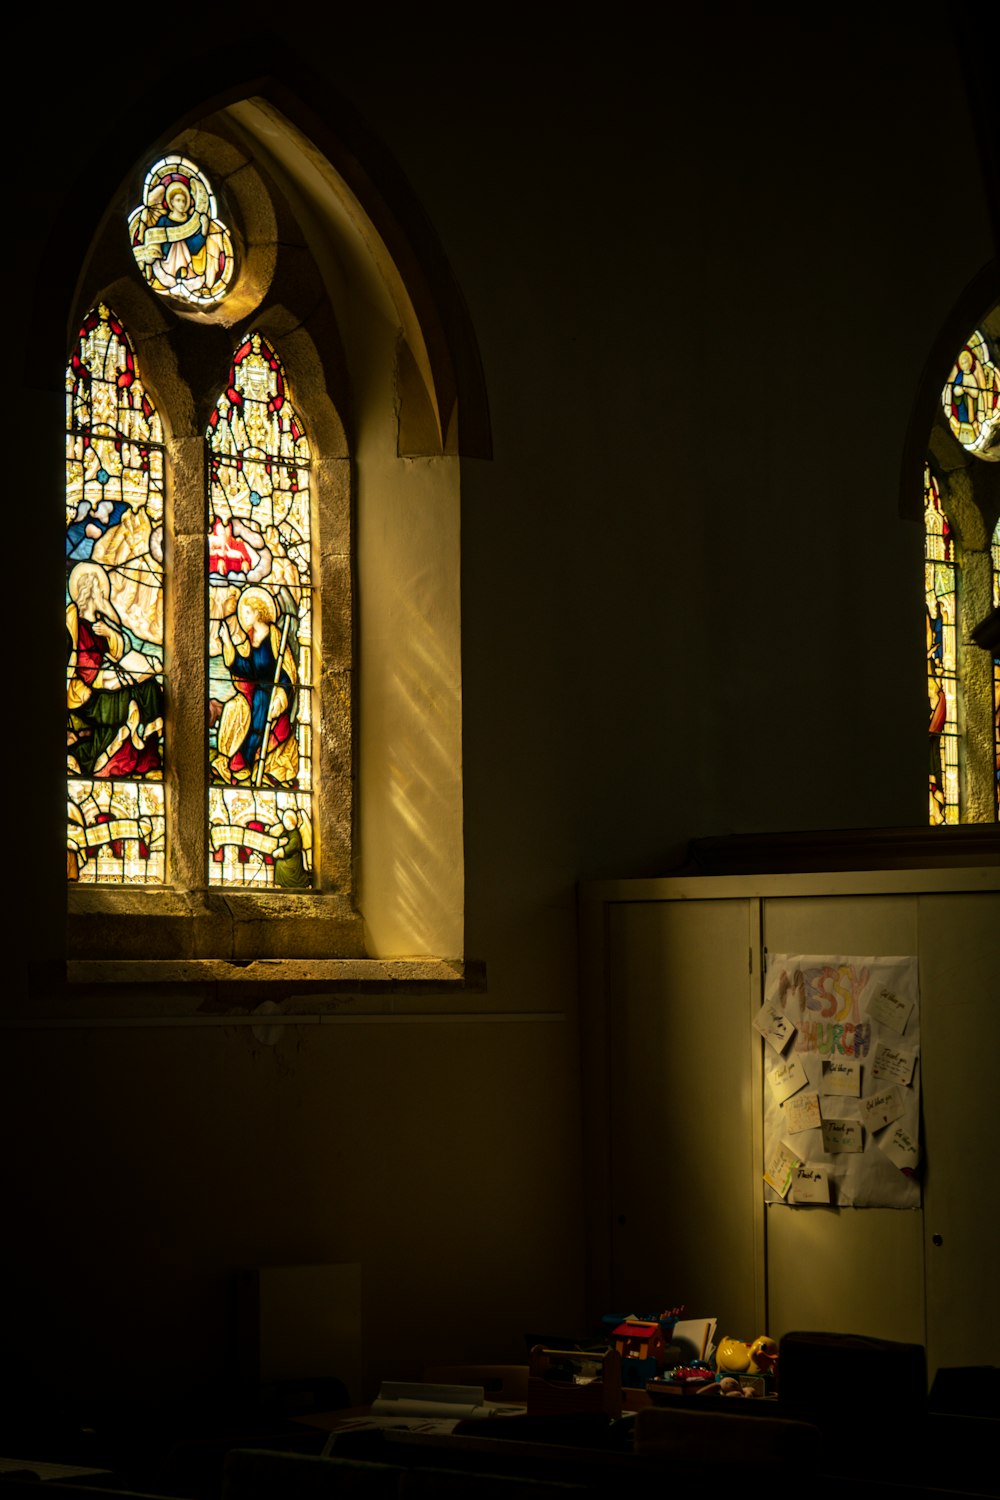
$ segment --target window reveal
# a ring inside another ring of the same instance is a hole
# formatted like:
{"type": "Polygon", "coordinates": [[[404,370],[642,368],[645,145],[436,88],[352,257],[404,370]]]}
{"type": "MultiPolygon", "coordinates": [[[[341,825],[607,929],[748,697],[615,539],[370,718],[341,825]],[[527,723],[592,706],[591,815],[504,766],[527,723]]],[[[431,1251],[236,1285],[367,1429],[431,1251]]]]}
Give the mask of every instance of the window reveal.
{"type": "MultiPolygon", "coordinates": [[[[1000,821],[1000,655],[995,654],[993,660],[994,717],[995,801],[995,815],[1000,821]]],[[[991,542],[992,584],[992,600],[994,608],[1000,608],[1000,518],[995,525],[991,542]]]]}

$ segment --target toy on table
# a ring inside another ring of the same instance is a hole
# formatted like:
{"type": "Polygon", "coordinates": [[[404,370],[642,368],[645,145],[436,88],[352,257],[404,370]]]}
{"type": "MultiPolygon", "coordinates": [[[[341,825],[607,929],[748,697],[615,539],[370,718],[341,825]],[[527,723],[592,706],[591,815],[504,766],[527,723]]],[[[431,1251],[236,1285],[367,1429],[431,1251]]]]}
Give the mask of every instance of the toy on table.
{"type": "Polygon", "coordinates": [[[632,1389],[644,1389],[650,1379],[654,1379],[661,1374],[668,1360],[670,1349],[668,1339],[683,1308],[677,1308],[656,1317],[644,1318],[633,1315],[623,1318],[611,1314],[601,1320],[612,1328],[611,1336],[612,1346],[621,1358],[621,1386],[632,1389]]]}
{"type": "Polygon", "coordinates": [[[716,1355],[716,1364],[718,1371],[726,1375],[737,1375],[748,1371],[751,1361],[750,1348],[746,1343],[732,1336],[727,1335],[720,1341],[716,1355]]]}
{"type": "Polygon", "coordinates": [[[770,1375],[776,1374],[778,1357],[778,1344],[774,1339],[766,1335],[760,1335],[749,1348],[750,1357],[749,1372],[770,1375]]]}
{"type": "Polygon", "coordinates": [[[762,1335],[749,1344],[728,1335],[720,1343],[716,1359],[718,1375],[717,1386],[720,1395],[752,1397],[766,1394],[767,1387],[777,1368],[778,1344],[769,1335],[762,1335]]]}
{"type": "Polygon", "coordinates": [[[761,1335],[750,1344],[730,1336],[724,1337],[720,1342],[716,1358],[717,1369],[728,1374],[748,1374],[773,1373],[778,1358],[778,1345],[774,1339],[766,1335],[761,1335]]]}
{"type": "Polygon", "coordinates": [[[778,1344],[766,1334],[749,1343],[728,1335],[720,1341],[716,1354],[714,1370],[705,1360],[696,1360],[663,1372],[662,1376],[647,1383],[646,1392],[655,1402],[681,1396],[752,1398],[765,1396],[777,1370],[778,1344]]]}
{"type": "Polygon", "coordinates": [[[715,1384],[716,1378],[708,1364],[699,1361],[689,1365],[676,1367],[669,1374],[669,1379],[673,1383],[689,1389],[703,1389],[715,1384]]]}

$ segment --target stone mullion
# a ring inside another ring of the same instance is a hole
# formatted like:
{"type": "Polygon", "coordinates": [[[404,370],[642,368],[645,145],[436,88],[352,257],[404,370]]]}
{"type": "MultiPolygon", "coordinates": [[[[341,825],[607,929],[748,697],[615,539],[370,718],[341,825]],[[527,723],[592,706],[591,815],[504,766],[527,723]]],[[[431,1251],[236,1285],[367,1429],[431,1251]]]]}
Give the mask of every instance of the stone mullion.
{"type": "Polygon", "coordinates": [[[186,890],[203,889],[207,883],[207,689],[207,638],[205,558],[206,542],[206,445],[201,437],[191,437],[171,444],[172,500],[173,523],[169,554],[167,610],[168,620],[170,705],[169,709],[170,747],[168,783],[170,876],[172,884],[186,890]]]}
{"type": "Polygon", "coordinates": [[[353,776],[354,754],[352,731],[353,663],[350,460],[343,458],[317,461],[312,468],[314,531],[313,577],[319,591],[314,606],[316,680],[314,710],[317,740],[315,767],[314,817],[317,848],[318,889],[347,894],[352,891],[353,776]]]}
{"type": "Polygon", "coordinates": [[[963,822],[992,822],[995,793],[994,702],[992,653],[976,646],[971,639],[971,632],[989,612],[992,600],[992,561],[989,550],[970,550],[962,556],[962,580],[959,630],[960,672],[964,710],[964,732],[963,741],[965,762],[963,822]]]}

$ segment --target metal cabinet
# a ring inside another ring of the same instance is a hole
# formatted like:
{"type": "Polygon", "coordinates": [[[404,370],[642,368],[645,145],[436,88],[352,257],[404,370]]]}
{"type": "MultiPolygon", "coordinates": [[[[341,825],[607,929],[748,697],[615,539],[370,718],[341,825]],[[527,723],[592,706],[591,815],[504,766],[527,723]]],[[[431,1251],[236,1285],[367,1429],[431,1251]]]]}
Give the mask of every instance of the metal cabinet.
{"type": "Polygon", "coordinates": [[[720,1335],[819,1329],[924,1343],[931,1375],[940,1366],[997,1363],[1000,1295],[994,1270],[993,1134],[988,1116],[1000,1027],[1000,873],[992,867],[793,875],[691,877],[588,883],[580,887],[583,1095],[585,1103],[589,1313],[645,1311],[683,1302],[691,1315],[717,1315],[720,1335]],[[917,954],[921,996],[924,1202],[917,1211],[764,1206],[762,1183],[762,1045],[750,1022],[761,1001],[767,953],[917,954]]]}

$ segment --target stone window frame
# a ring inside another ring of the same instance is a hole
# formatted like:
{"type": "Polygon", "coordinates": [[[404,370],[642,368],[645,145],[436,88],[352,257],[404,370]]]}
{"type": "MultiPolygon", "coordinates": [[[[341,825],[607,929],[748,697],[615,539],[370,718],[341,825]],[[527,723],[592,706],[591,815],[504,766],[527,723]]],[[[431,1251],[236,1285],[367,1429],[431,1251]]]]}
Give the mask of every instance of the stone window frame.
{"type": "MultiPolygon", "coordinates": [[[[203,835],[192,836],[185,811],[208,784],[202,736],[206,696],[197,689],[200,724],[173,738],[180,784],[198,789],[180,800],[183,835],[176,840],[172,869],[178,878],[165,890],[76,887],[68,895],[66,976],[72,986],[108,995],[134,985],[155,986],[160,1011],[249,1008],[257,998],[341,991],[483,988],[483,966],[456,956],[371,954],[356,892],[355,757],[357,695],[340,726],[344,756],[331,768],[329,730],[319,749],[329,806],[320,815],[321,848],[318,887],[306,893],[210,890],[204,880],[203,835]]],[[[244,265],[239,333],[258,327],[281,357],[316,453],[314,508],[322,622],[321,717],[330,724],[350,701],[353,676],[353,467],[335,397],[349,410],[350,388],[343,368],[322,358],[308,318],[267,297],[281,239],[268,219],[269,195],[253,162],[241,161],[231,139],[218,141],[201,125],[151,146],[146,161],[168,149],[181,149],[222,181],[242,209],[244,265]]],[[[108,270],[107,219],[80,281],[71,322],[102,300],[122,319],[167,431],[168,507],[174,526],[167,608],[177,652],[203,681],[204,618],[198,619],[203,578],[206,395],[213,382],[192,373],[191,338],[199,324],[214,323],[216,349],[236,347],[228,313],[181,319],[156,303],[122,262],[108,270]]],[[[409,220],[420,232],[409,238],[377,192],[370,199],[377,212],[364,231],[417,287],[418,336],[398,339],[395,370],[399,455],[459,455],[456,416],[459,384],[471,398],[466,451],[489,457],[490,443],[480,367],[447,275],[421,276],[434,266],[419,216],[409,220]],[[428,288],[437,293],[438,323],[428,319],[428,288]]],[[[273,108],[271,99],[247,101],[273,108]]]]}
{"type": "MultiPolygon", "coordinates": [[[[942,509],[951,526],[954,543],[956,594],[956,659],[960,798],[959,823],[996,822],[994,699],[992,651],[981,649],[973,635],[992,610],[992,569],[991,540],[997,514],[991,516],[987,501],[990,490],[995,496],[999,477],[972,469],[1000,469],[1000,464],[987,465],[968,455],[968,461],[943,470],[931,463],[940,488],[942,509]]],[[[932,442],[932,456],[941,450],[932,442]]]]}
{"type": "Polygon", "coordinates": [[[981,630],[992,612],[992,536],[1000,511],[1000,462],[985,460],[963,448],[950,430],[942,408],[942,392],[958,351],[975,327],[985,330],[994,350],[1000,348],[1000,266],[990,262],[966,288],[935,341],[914,410],[904,463],[900,513],[916,516],[915,495],[920,497],[921,530],[920,573],[923,577],[922,483],[923,463],[926,457],[939,486],[942,507],[952,529],[956,577],[958,716],[960,787],[959,823],[992,823],[998,820],[995,763],[993,649],[985,649],[981,630]],[[913,484],[917,461],[921,477],[913,484]]]}
{"type": "Polygon", "coordinates": [[[256,960],[364,957],[363,923],[353,900],[352,572],[350,463],[341,422],[323,386],[323,373],[312,339],[303,327],[281,334],[266,306],[252,319],[280,356],[314,452],[310,468],[316,622],[317,715],[320,725],[314,811],[319,855],[314,888],[306,893],[208,888],[206,713],[207,623],[204,599],[204,558],[208,458],[205,428],[209,411],[180,380],[170,321],[140,303],[128,283],[117,282],[102,294],[129,334],[140,373],[165,427],[167,545],[166,628],[169,655],[167,768],[168,876],[166,888],[71,885],[68,894],[68,957],[75,966],[102,960],[112,951],[118,973],[123,961],[175,966],[211,962],[211,972],[256,960]]]}

